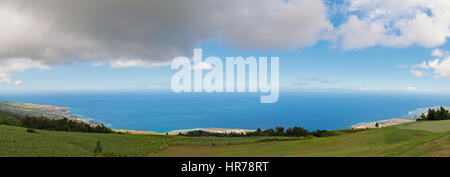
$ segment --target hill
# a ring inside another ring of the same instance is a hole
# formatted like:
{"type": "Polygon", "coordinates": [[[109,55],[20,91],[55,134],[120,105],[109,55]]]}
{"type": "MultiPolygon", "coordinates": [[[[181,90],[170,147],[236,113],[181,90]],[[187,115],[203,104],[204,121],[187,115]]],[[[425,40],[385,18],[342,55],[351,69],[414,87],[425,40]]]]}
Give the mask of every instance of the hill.
{"type": "Polygon", "coordinates": [[[265,156],[362,156],[370,157],[377,156],[450,156],[450,121],[430,121],[426,122],[416,122],[395,126],[376,129],[350,134],[306,140],[278,142],[273,142],[255,143],[224,147],[170,147],[166,150],[152,155],[155,156],[265,156]]]}
{"type": "Polygon", "coordinates": [[[341,130],[342,135],[320,138],[307,139],[280,137],[185,137],[166,135],[144,135],[65,132],[38,130],[34,133],[29,133],[26,128],[6,125],[0,125],[0,156],[124,156],[446,156],[450,156],[450,121],[423,121],[388,127],[356,132],[341,130]],[[99,140],[103,150],[99,153],[94,153],[95,146],[99,140]]]}

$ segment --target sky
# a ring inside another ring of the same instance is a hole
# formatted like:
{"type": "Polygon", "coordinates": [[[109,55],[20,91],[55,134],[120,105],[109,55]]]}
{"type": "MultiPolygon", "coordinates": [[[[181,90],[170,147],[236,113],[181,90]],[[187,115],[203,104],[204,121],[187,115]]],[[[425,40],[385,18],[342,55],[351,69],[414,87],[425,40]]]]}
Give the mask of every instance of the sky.
{"type": "Polygon", "coordinates": [[[450,93],[450,44],[446,41],[450,34],[450,0],[341,0],[337,1],[303,0],[250,0],[246,1],[232,0],[222,2],[203,0],[179,1],[174,0],[156,1],[131,0],[127,1],[111,0],[88,0],[70,1],[48,0],[35,1],[29,0],[0,0],[0,92],[76,91],[85,90],[106,91],[110,90],[133,91],[159,91],[170,90],[170,79],[176,71],[170,68],[170,63],[173,58],[180,56],[192,57],[194,48],[202,49],[204,58],[209,56],[228,57],[280,57],[280,86],[282,90],[292,91],[315,90],[342,90],[380,92],[435,93],[450,93]]]}

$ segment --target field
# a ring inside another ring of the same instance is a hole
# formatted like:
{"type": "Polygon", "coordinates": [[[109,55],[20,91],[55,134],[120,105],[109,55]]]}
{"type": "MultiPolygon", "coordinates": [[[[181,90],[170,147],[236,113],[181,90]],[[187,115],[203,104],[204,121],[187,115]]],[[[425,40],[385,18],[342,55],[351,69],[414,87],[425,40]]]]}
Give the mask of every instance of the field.
{"type": "Polygon", "coordinates": [[[0,125],[0,156],[107,156],[371,156],[450,156],[450,121],[423,121],[352,133],[346,133],[342,130],[342,135],[329,137],[308,139],[264,137],[238,137],[234,138],[218,137],[186,137],[163,135],[141,135],[62,132],[39,130],[35,133],[29,133],[26,128],[4,125],[0,125]],[[100,139],[102,150],[100,154],[92,152],[100,139]]]}

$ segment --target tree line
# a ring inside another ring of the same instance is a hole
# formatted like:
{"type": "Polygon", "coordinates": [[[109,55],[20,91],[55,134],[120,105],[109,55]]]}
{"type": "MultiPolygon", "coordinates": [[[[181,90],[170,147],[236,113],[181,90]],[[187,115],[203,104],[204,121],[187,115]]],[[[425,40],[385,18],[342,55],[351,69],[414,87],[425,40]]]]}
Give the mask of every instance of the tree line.
{"type": "Polygon", "coordinates": [[[417,121],[432,120],[448,120],[450,119],[450,115],[449,111],[444,108],[445,107],[440,107],[440,108],[436,110],[434,109],[429,109],[426,116],[423,112],[420,117],[420,118],[417,119],[417,121]]]}
{"type": "Polygon", "coordinates": [[[254,132],[240,133],[230,132],[232,133],[219,133],[209,132],[201,130],[190,131],[185,133],[179,133],[180,136],[197,137],[204,136],[227,137],[240,137],[261,136],[280,136],[299,137],[303,137],[310,136],[321,137],[337,135],[332,131],[323,130],[309,131],[308,130],[303,128],[304,127],[297,127],[297,126],[290,128],[286,129],[282,127],[279,126],[274,128],[263,130],[259,128],[255,131],[254,132]]]}
{"type": "Polygon", "coordinates": [[[60,119],[51,119],[44,117],[30,117],[26,116],[21,119],[21,125],[24,127],[38,129],[50,130],[59,131],[69,131],[84,132],[107,133],[112,133],[113,131],[109,128],[106,127],[102,124],[101,124],[94,126],[84,122],[74,120],[70,120],[66,118],[60,119]]]}

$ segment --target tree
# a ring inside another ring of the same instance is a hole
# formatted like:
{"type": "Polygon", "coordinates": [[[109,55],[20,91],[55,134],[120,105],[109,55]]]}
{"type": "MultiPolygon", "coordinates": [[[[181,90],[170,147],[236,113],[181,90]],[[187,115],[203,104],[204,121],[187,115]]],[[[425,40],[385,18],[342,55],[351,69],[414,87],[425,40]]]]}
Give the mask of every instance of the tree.
{"type": "Polygon", "coordinates": [[[447,110],[441,106],[439,110],[437,112],[437,119],[435,120],[445,120],[449,119],[450,115],[449,117],[449,113],[448,110],[447,110]]]}
{"type": "Polygon", "coordinates": [[[419,120],[418,118],[419,122],[421,120],[427,120],[427,115],[426,117],[424,113],[423,112],[420,116],[419,120]]]}
{"type": "MultiPolygon", "coordinates": [[[[262,132],[261,128],[258,128],[255,133],[257,137],[258,136],[262,136],[262,132]]],[[[247,134],[250,135],[252,134],[247,134]]]]}
{"type": "Polygon", "coordinates": [[[428,109],[427,115],[426,116],[423,112],[420,116],[421,117],[417,119],[417,121],[426,120],[446,120],[450,119],[450,112],[443,107],[442,106],[438,109],[428,109]]]}
{"type": "Polygon", "coordinates": [[[284,128],[279,126],[275,128],[278,136],[280,136],[284,135],[284,128]]]}
{"type": "Polygon", "coordinates": [[[377,122],[375,125],[376,128],[379,128],[379,124],[377,122]]]}
{"type": "Polygon", "coordinates": [[[436,120],[436,111],[433,109],[429,109],[428,111],[427,120],[436,120]]]}

